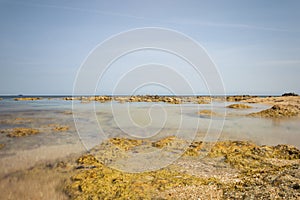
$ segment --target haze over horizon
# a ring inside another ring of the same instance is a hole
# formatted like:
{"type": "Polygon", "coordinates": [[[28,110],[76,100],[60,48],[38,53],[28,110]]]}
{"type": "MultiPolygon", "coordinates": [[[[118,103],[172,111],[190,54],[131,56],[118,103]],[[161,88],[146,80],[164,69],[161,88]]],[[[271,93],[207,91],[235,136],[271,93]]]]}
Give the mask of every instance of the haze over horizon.
{"type": "MultiPolygon", "coordinates": [[[[202,45],[216,65],[223,80],[227,94],[279,95],[286,92],[300,93],[300,22],[300,1],[295,0],[281,1],[233,1],[173,1],[169,0],[159,1],[90,1],[86,3],[79,1],[36,1],[0,0],[0,24],[1,28],[0,37],[0,95],[40,95],[44,94],[53,95],[72,94],[74,81],[81,64],[96,46],[108,38],[121,32],[133,29],[147,27],[159,27],[178,31],[192,38],[202,45]]],[[[112,86],[110,81],[122,72],[121,68],[128,68],[134,64],[128,58],[115,63],[111,72],[104,81],[104,86],[96,93],[103,94],[110,94],[112,86]]],[[[179,66],[180,62],[168,62],[168,55],[149,53],[157,61],[166,62],[180,72],[180,70],[186,71],[187,68],[180,69],[184,64],[179,66]]],[[[162,94],[167,91],[162,90],[157,87],[149,87],[139,92],[143,94],[162,94]]],[[[131,58],[139,61],[135,65],[152,60],[144,56],[150,52],[145,52],[131,56],[131,58]]],[[[204,83],[200,83],[196,88],[196,93],[203,94],[208,93],[204,83]]],[[[189,72],[191,82],[197,84],[195,77],[189,72]]]]}

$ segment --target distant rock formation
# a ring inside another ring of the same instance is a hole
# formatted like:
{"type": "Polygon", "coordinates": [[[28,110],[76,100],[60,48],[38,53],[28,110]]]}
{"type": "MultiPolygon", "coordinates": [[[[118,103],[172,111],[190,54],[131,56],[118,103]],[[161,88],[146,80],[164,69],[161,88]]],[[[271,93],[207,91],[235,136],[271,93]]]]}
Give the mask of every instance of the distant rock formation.
{"type": "Polygon", "coordinates": [[[285,93],[281,95],[283,96],[300,96],[298,94],[294,93],[293,93],[289,92],[291,93],[285,93]]]}

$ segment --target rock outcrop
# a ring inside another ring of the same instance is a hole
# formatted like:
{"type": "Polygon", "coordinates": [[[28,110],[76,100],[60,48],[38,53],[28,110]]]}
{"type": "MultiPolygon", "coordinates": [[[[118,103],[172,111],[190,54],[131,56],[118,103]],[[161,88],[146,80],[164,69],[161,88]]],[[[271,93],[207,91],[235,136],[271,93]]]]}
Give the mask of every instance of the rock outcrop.
{"type": "Polygon", "coordinates": [[[300,107],[296,105],[285,105],[277,104],[279,105],[275,105],[270,108],[256,113],[252,113],[247,116],[251,116],[258,117],[273,118],[277,118],[290,117],[294,117],[299,115],[300,111],[300,107]]]}

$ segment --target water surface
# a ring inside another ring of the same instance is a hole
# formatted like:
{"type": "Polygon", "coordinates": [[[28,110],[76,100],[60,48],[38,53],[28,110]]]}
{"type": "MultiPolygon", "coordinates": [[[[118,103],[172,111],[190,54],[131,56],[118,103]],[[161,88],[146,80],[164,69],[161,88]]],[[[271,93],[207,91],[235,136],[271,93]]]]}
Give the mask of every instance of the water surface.
{"type": "Polygon", "coordinates": [[[208,140],[249,140],[259,144],[273,145],[282,144],[290,144],[300,148],[300,127],[299,118],[281,119],[268,119],[248,117],[244,115],[253,112],[257,112],[270,107],[265,105],[255,104],[250,104],[253,108],[244,110],[226,109],[225,107],[232,103],[216,102],[212,104],[186,104],[176,105],[161,103],[123,103],[111,102],[101,103],[97,102],[83,103],[79,101],[66,101],[59,98],[46,99],[35,101],[14,101],[13,98],[4,98],[0,103],[0,129],[4,129],[18,127],[27,127],[39,129],[41,134],[19,138],[9,138],[4,134],[0,134],[0,143],[5,144],[4,148],[0,150],[0,166],[3,173],[30,166],[39,161],[51,160],[69,155],[73,153],[80,153],[90,149],[94,146],[111,137],[120,137],[141,138],[155,140],[170,135],[176,135],[187,139],[208,140]],[[54,132],[49,124],[67,125],[71,128],[67,131],[61,132],[54,132]],[[219,115],[214,116],[198,115],[199,110],[209,110],[211,109],[219,115]]]}

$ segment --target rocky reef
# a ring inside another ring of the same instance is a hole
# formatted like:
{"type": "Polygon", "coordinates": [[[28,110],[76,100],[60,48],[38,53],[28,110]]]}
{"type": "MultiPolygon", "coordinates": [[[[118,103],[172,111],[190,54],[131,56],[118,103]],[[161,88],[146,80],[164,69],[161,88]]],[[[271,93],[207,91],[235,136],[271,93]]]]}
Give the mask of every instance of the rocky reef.
{"type": "Polygon", "coordinates": [[[93,101],[95,101],[103,103],[109,101],[113,100],[112,99],[112,97],[108,96],[89,96],[87,97],[84,96],[80,97],[66,97],[62,99],[65,100],[78,100],[82,102],[83,103],[87,103],[93,101]]]}
{"type": "MultiPolygon", "coordinates": [[[[194,199],[214,197],[216,199],[300,199],[300,152],[297,148],[288,145],[266,146],[260,146],[250,142],[244,141],[219,141],[214,144],[205,158],[200,156],[205,148],[206,144],[200,141],[196,141],[189,145],[186,152],[180,160],[165,168],[156,171],[139,173],[128,173],[116,170],[108,167],[101,161],[91,154],[87,154],[78,158],[75,167],[74,175],[68,180],[64,191],[69,195],[71,199],[183,199],[194,199]],[[213,163],[207,165],[208,168],[214,168],[218,171],[224,173],[229,170],[236,170],[236,176],[229,180],[224,181],[213,174],[205,175],[205,176],[200,173],[189,173],[190,170],[194,168],[199,171],[195,163],[205,163],[208,161],[213,163]],[[216,161],[223,163],[220,168],[216,167],[216,161]],[[179,166],[178,162],[185,163],[179,166]]],[[[128,151],[133,150],[135,146],[148,145],[157,148],[162,148],[175,146],[182,142],[187,142],[182,139],[172,136],[156,141],[149,141],[121,138],[114,138],[109,140],[118,148],[128,151]]]]}
{"type": "Polygon", "coordinates": [[[251,99],[256,97],[258,96],[243,95],[238,95],[234,96],[228,96],[226,97],[226,101],[231,102],[235,102],[251,99]]]}
{"type": "Polygon", "coordinates": [[[90,96],[74,97],[66,97],[62,99],[65,100],[78,100],[82,102],[83,103],[87,103],[93,101],[101,102],[116,101],[120,103],[131,102],[162,102],[172,104],[192,103],[199,104],[210,104],[213,99],[215,100],[219,100],[223,99],[220,97],[200,96],[169,96],[149,95],[138,95],[134,96],[96,96],[88,97],[90,96]]]}
{"type": "Polygon", "coordinates": [[[38,100],[42,100],[42,97],[20,97],[18,98],[14,98],[15,101],[31,101],[38,100]]]}

